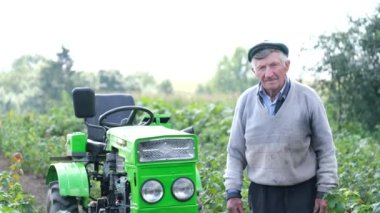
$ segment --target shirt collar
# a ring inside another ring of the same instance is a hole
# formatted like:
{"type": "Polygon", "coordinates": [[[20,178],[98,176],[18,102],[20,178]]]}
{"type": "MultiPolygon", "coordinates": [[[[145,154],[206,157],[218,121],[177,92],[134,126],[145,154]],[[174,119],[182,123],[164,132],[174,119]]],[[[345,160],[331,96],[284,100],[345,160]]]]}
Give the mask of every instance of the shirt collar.
{"type": "MultiPolygon", "coordinates": [[[[261,81],[259,84],[258,94],[262,99],[265,96],[269,97],[269,95],[267,94],[262,86],[261,81]]],[[[285,82],[282,88],[278,94],[276,96],[275,100],[279,99],[277,98],[283,95],[281,94],[283,94],[285,89],[289,83],[288,81],[290,80],[286,77],[285,82]]]]}

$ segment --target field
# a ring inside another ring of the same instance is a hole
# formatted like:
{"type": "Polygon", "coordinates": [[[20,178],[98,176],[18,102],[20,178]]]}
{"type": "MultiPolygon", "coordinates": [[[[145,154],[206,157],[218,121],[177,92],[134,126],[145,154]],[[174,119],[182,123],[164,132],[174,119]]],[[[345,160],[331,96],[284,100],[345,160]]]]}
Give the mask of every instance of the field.
{"type": "MultiPolygon", "coordinates": [[[[30,172],[36,174],[45,174],[49,163],[49,157],[62,155],[66,134],[75,131],[85,131],[81,120],[74,117],[70,98],[66,97],[64,102],[52,106],[48,113],[42,115],[30,113],[20,114],[12,111],[6,114],[0,115],[0,151],[9,159],[14,158],[11,172],[2,172],[0,176],[0,211],[5,212],[15,210],[22,212],[39,212],[32,197],[24,194],[17,180],[23,175],[18,171],[30,172]],[[14,153],[20,153],[23,159],[15,157],[14,153]]],[[[171,114],[171,121],[176,129],[182,129],[192,125],[200,139],[199,151],[200,159],[198,166],[201,176],[203,187],[201,195],[201,200],[205,208],[205,212],[225,212],[225,197],[223,179],[226,157],[226,149],[236,96],[222,97],[216,97],[188,98],[170,97],[163,99],[147,97],[136,97],[137,105],[142,105],[151,109],[155,112],[171,114]]],[[[380,212],[380,156],[376,153],[380,153],[379,128],[377,132],[369,133],[356,124],[347,125],[338,130],[332,119],[330,119],[333,130],[339,166],[340,187],[327,195],[329,206],[331,212],[380,212]]],[[[245,190],[242,195],[246,198],[247,191],[245,190]]]]}

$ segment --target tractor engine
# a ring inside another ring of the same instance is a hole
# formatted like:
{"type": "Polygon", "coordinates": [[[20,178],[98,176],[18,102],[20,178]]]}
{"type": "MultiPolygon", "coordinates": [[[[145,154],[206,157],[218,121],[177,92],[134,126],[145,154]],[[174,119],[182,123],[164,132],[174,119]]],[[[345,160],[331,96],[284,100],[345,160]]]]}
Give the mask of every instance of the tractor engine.
{"type": "Polygon", "coordinates": [[[118,156],[115,150],[110,153],[107,153],[103,168],[103,173],[101,176],[101,197],[97,199],[98,200],[90,205],[91,210],[88,212],[93,212],[100,213],[98,212],[117,213],[125,213],[130,212],[130,185],[125,172],[124,167],[124,158],[118,156]]]}

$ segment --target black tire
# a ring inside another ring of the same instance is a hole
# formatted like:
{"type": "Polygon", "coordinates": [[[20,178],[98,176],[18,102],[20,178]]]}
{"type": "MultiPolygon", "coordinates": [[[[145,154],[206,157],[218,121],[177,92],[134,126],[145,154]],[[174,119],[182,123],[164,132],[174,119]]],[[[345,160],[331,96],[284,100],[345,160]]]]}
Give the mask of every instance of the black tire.
{"type": "Polygon", "coordinates": [[[74,213],[79,213],[78,202],[76,198],[77,197],[65,196],[61,196],[59,192],[59,185],[57,181],[52,181],[49,185],[47,196],[47,213],[55,213],[59,211],[74,213]]]}

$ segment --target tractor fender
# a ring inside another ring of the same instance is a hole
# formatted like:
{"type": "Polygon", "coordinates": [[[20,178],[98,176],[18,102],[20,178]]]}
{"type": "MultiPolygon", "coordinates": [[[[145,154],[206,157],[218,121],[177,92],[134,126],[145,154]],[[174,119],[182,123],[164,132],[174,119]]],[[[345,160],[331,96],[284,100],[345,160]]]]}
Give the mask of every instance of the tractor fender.
{"type": "Polygon", "coordinates": [[[65,196],[89,197],[89,182],[87,172],[85,167],[82,163],[72,162],[67,163],[59,163],[51,164],[48,170],[46,181],[47,185],[53,181],[58,181],[59,185],[59,189],[60,195],[65,196]]]}

